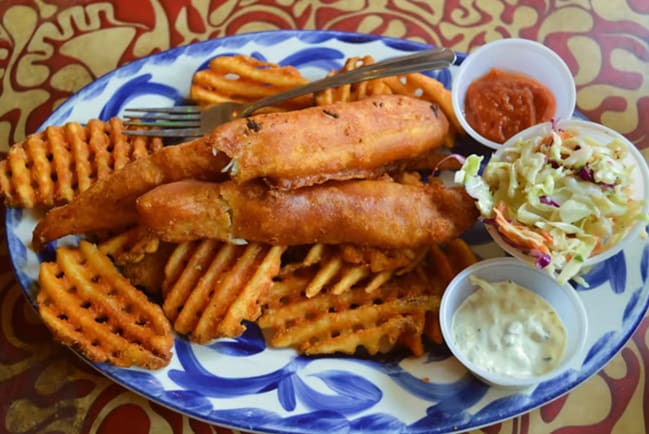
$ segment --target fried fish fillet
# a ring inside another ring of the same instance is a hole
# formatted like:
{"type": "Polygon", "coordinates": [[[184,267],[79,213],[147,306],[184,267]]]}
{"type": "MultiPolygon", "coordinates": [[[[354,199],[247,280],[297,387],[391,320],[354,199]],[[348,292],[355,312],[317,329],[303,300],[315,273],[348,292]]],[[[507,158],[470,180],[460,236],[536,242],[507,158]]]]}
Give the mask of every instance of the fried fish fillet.
{"type": "Polygon", "coordinates": [[[225,155],[214,151],[210,138],[201,138],[175,146],[168,146],[153,154],[138,159],[128,164],[121,169],[99,180],[67,204],[52,209],[40,220],[33,233],[32,245],[35,250],[39,250],[48,242],[70,234],[81,234],[103,229],[111,229],[129,225],[137,222],[137,212],[134,204],[138,196],[161,184],[189,178],[208,180],[219,180],[226,176],[221,172],[229,160],[225,155]]]}
{"type": "Polygon", "coordinates": [[[286,189],[312,185],[329,180],[341,180],[357,178],[376,177],[385,171],[385,166],[396,161],[412,159],[443,145],[449,130],[448,120],[436,104],[409,97],[397,95],[379,95],[352,102],[339,102],[324,106],[283,113],[268,113],[230,122],[219,127],[211,134],[215,148],[227,154],[232,160],[228,167],[231,178],[240,183],[262,177],[275,186],[286,189]]]}
{"type": "Polygon", "coordinates": [[[295,245],[316,243],[335,244],[347,243],[384,248],[402,248],[444,242],[457,237],[472,227],[478,216],[474,202],[461,187],[447,188],[439,182],[420,185],[406,185],[387,180],[365,180],[337,181],[290,191],[274,190],[261,183],[238,184],[232,181],[215,183],[185,180],[160,186],[138,198],[137,207],[141,223],[149,227],[166,242],[181,242],[204,238],[210,238],[233,242],[239,239],[276,245],[295,245]]]}
{"type": "MultiPolygon", "coordinates": [[[[411,73],[403,75],[386,77],[379,79],[344,85],[336,88],[329,88],[315,94],[316,105],[329,104],[335,101],[352,101],[362,99],[372,95],[391,94],[406,95],[437,103],[445,114],[450,122],[452,130],[462,133],[463,129],[452,107],[452,101],[451,92],[438,80],[422,73],[411,73]]],[[[329,74],[333,75],[367,66],[375,63],[374,57],[366,55],[362,57],[349,57],[342,68],[329,74]]],[[[447,141],[447,146],[451,143],[454,135],[449,134],[451,141],[447,141]]]]}
{"type": "Polygon", "coordinates": [[[328,180],[380,176],[396,161],[415,158],[443,144],[448,128],[448,121],[436,105],[412,98],[393,95],[384,95],[348,103],[340,103],[290,112],[262,114],[226,123],[216,128],[210,135],[173,147],[169,147],[129,164],[119,171],[97,182],[67,205],[50,210],[39,223],[33,233],[33,245],[38,251],[45,243],[69,234],[80,234],[102,229],[110,229],[135,223],[137,219],[134,203],[136,198],[156,186],[185,179],[217,180],[229,174],[238,184],[261,177],[286,189],[324,182],[328,180]]]}

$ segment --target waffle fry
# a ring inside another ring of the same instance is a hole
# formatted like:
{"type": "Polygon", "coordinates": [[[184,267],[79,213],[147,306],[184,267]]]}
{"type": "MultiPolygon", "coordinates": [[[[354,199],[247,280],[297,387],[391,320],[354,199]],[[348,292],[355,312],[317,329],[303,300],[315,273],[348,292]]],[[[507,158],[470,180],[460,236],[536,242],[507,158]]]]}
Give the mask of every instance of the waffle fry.
{"type": "Polygon", "coordinates": [[[219,337],[238,337],[245,329],[242,320],[254,321],[261,314],[259,299],[264,296],[279,270],[283,247],[279,246],[270,247],[259,244],[250,244],[243,246],[222,243],[212,240],[204,240],[180,244],[171,256],[165,270],[164,297],[163,309],[177,332],[189,335],[192,341],[199,343],[205,343],[219,337]]]}
{"type": "MultiPolygon", "coordinates": [[[[375,79],[341,86],[334,88],[328,88],[315,94],[315,101],[316,105],[325,105],[340,101],[354,101],[374,95],[389,94],[394,93],[385,83],[382,79],[375,79]]],[[[370,65],[375,63],[374,59],[370,56],[364,56],[362,57],[351,57],[346,59],[345,63],[341,69],[329,73],[328,77],[342,72],[354,70],[360,67],[370,65]]]]}
{"type": "Polygon", "coordinates": [[[113,235],[99,243],[98,247],[101,252],[111,257],[117,265],[121,265],[140,262],[146,255],[157,251],[161,242],[145,225],[137,225],[117,234],[113,235]]]}
{"type": "MultiPolygon", "coordinates": [[[[281,66],[273,63],[260,60],[250,56],[241,55],[216,57],[210,61],[208,69],[198,71],[194,74],[190,91],[190,97],[199,104],[212,104],[229,101],[248,103],[304,84],[308,82],[294,66],[281,66]]],[[[307,95],[289,100],[274,107],[265,108],[264,111],[290,110],[308,107],[312,104],[312,96],[307,95]]]]}
{"type": "MultiPolygon", "coordinates": [[[[363,288],[353,288],[343,293],[321,292],[311,298],[306,297],[305,290],[311,280],[307,277],[293,274],[272,285],[262,317],[258,320],[259,326],[270,333],[270,345],[277,347],[294,347],[300,352],[308,355],[341,353],[354,354],[362,346],[370,356],[391,351],[401,342],[401,338],[413,334],[421,335],[424,328],[424,311],[436,309],[439,303],[439,297],[426,295],[421,285],[415,285],[415,274],[409,275],[407,283],[398,279],[369,293],[363,288]]],[[[418,347],[412,348],[420,355],[418,347]]]]}
{"type": "Polygon", "coordinates": [[[38,208],[48,208],[68,202],[80,192],[85,190],[98,179],[102,178],[119,169],[131,161],[154,152],[162,147],[162,139],[139,136],[127,136],[122,133],[124,127],[121,120],[114,118],[108,121],[90,120],[85,127],[75,122],[69,122],[62,126],[49,126],[43,132],[30,135],[23,141],[11,146],[6,159],[0,162],[0,195],[7,207],[38,208]]]}
{"type": "Polygon", "coordinates": [[[454,267],[453,274],[455,275],[465,268],[477,262],[477,258],[467,243],[460,239],[453,239],[445,245],[446,253],[454,267]]]}
{"type": "Polygon", "coordinates": [[[387,250],[349,245],[326,245],[318,243],[312,246],[300,256],[291,251],[287,252],[287,256],[293,256],[291,260],[286,261],[278,275],[284,276],[306,268],[308,273],[313,272],[310,280],[304,290],[306,295],[309,299],[324,290],[340,295],[354,287],[364,286],[366,292],[371,292],[379,288],[393,276],[403,274],[416,266],[422,259],[426,249],[397,249],[387,250]]]}
{"type": "Polygon", "coordinates": [[[164,268],[175,246],[174,244],[163,242],[144,226],[140,225],[126,229],[122,232],[107,236],[97,243],[99,251],[109,256],[125,277],[134,285],[151,296],[161,294],[164,275],[164,268]]]}
{"type": "Polygon", "coordinates": [[[396,249],[380,249],[363,246],[349,245],[342,245],[340,249],[343,260],[349,263],[358,265],[362,264],[368,266],[372,272],[391,271],[395,271],[399,274],[403,274],[410,270],[420,262],[428,249],[427,247],[420,248],[396,249]]]}
{"type": "MultiPolygon", "coordinates": [[[[264,301],[264,312],[257,322],[268,335],[271,347],[292,347],[307,355],[342,353],[353,354],[361,347],[370,355],[388,352],[400,346],[408,348],[413,355],[419,356],[424,352],[423,336],[436,342],[440,340],[437,313],[443,290],[454,275],[477,260],[464,241],[457,239],[444,246],[431,246],[420,259],[414,252],[401,253],[412,258],[415,265],[407,268],[405,272],[399,275],[390,269],[379,271],[377,275],[387,279],[369,292],[364,284],[353,283],[343,292],[335,290],[340,281],[347,281],[347,277],[329,271],[332,261],[342,260],[340,255],[331,257],[326,246],[315,245],[303,255],[303,262],[297,261],[284,266],[277,281],[273,283],[264,301]],[[309,288],[316,282],[321,282],[323,274],[327,278],[328,287],[323,286],[316,294],[309,294],[309,288]]],[[[351,258],[358,260],[358,252],[352,252],[351,258]]]]}
{"type": "MultiPolygon", "coordinates": [[[[444,288],[453,278],[457,274],[465,268],[477,262],[477,258],[466,242],[461,239],[454,239],[447,243],[442,248],[435,246],[431,249],[428,255],[428,259],[429,263],[434,265],[440,277],[440,281],[444,288]]],[[[424,331],[424,335],[433,342],[440,345],[443,341],[439,319],[437,312],[426,312],[426,318],[424,331]]],[[[441,298],[442,293],[440,290],[439,294],[441,298]]]]}
{"type": "Polygon", "coordinates": [[[160,243],[159,247],[153,252],[147,253],[137,262],[126,262],[119,265],[118,267],[122,273],[133,285],[142,290],[151,296],[155,296],[156,301],[162,293],[162,288],[164,280],[164,269],[168,260],[176,246],[169,243],[160,243]]]}
{"type": "Polygon", "coordinates": [[[161,368],[170,362],[173,337],[169,322],[159,306],[151,302],[125,278],[119,274],[107,256],[99,251],[95,245],[82,240],[78,248],[58,247],[56,262],[46,262],[41,264],[39,279],[41,289],[37,297],[37,301],[42,319],[58,340],[78,351],[92,361],[105,362],[124,367],[135,365],[150,369],[161,368]]]}

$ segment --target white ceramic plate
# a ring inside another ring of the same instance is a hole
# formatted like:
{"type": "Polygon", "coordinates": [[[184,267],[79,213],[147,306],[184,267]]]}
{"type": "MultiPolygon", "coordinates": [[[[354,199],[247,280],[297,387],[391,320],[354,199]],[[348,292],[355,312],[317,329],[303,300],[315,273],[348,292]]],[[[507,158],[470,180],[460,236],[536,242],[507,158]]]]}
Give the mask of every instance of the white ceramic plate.
{"type": "MultiPolygon", "coordinates": [[[[577,288],[586,306],[591,324],[585,352],[567,373],[526,392],[514,393],[490,388],[472,377],[461,367],[444,346],[432,347],[424,358],[364,360],[347,357],[308,358],[296,355],[292,350],[269,350],[254,326],[240,339],[216,341],[206,346],[193,345],[181,337],[176,337],[173,360],[167,368],[152,372],[138,369],[122,369],[103,364],[93,365],[104,374],[147,398],[199,419],[240,429],[279,433],[295,432],[324,433],[438,433],[476,428],[524,413],[567,392],[601,369],[630,337],[647,308],[649,293],[647,282],[649,250],[646,240],[634,244],[595,268],[587,276],[592,288],[577,288]]],[[[59,125],[72,120],[83,122],[94,116],[104,119],[120,114],[125,106],[173,105],[182,101],[187,94],[193,73],[215,55],[237,53],[252,55],[282,64],[295,64],[308,78],[319,78],[331,69],[340,67],[347,56],[371,54],[376,60],[430,47],[413,42],[368,35],[321,31],[279,31],[227,37],[177,48],[142,59],[120,68],[90,84],[68,100],[45,123],[59,125]]],[[[37,275],[40,261],[52,258],[53,248],[38,256],[28,248],[36,218],[34,214],[20,210],[7,210],[6,229],[10,253],[16,273],[26,295],[33,303],[38,290],[37,275]]],[[[480,226],[466,234],[467,240],[481,258],[504,255],[480,226]]],[[[458,144],[457,152],[490,152],[472,142],[458,144]]],[[[449,88],[454,68],[435,74],[449,88]]]]}

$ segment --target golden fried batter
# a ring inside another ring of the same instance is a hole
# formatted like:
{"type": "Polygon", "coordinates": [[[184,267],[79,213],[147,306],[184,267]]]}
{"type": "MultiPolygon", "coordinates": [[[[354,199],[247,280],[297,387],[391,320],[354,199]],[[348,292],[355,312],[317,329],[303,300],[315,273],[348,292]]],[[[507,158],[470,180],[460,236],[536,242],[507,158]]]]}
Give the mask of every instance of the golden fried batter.
{"type": "Polygon", "coordinates": [[[120,170],[98,181],[68,204],[51,209],[39,222],[33,233],[33,248],[38,251],[48,242],[70,234],[82,234],[99,230],[118,228],[137,223],[138,217],[135,206],[135,201],[140,195],[161,184],[189,178],[209,180],[218,180],[224,177],[222,170],[229,160],[223,153],[214,152],[210,138],[201,138],[175,146],[168,146],[157,152],[128,164],[120,170]]]}
{"type": "Polygon", "coordinates": [[[340,180],[380,176],[385,170],[385,166],[397,161],[415,158],[432,149],[441,147],[448,133],[449,126],[447,118],[437,105],[413,98],[395,95],[380,95],[353,102],[344,102],[285,113],[270,113],[233,121],[218,127],[212,135],[215,148],[226,153],[233,161],[227,166],[232,179],[240,183],[257,178],[264,178],[273,185],[285,189],[317,184],[330,180],[340,180]]]}
{"type": "Polygon", "coordinates": [[[322,242],[328,244],[352,243],[364,246],[387,248],[417,247],[424,244],[441,243],[456,237],[473,226],[478,215],[474,202],[461,187],[448,188],[437,182],[420,185],[406,185],[386,180],[364,180],[336,182],[290,191],[276,191],[262,184],[247,183],[240,185],[234,182],[213,183],[188,180],[161,186],[138,198],[137,207],[141,222],[148,226],[165,241],[179,242],[202,238],[211,238],[229,241],[238,239],[280,245],[296,245],[322,242]]]}

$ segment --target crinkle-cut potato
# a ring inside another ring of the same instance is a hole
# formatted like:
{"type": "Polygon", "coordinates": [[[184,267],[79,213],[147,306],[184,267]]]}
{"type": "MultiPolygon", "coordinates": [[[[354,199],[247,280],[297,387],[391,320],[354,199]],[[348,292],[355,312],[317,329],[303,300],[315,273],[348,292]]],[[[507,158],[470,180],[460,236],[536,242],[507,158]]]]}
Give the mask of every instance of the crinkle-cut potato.
{"type": "MultiPolygon", "coordinates": [[[[422,287],[425,282],[417,282],[415,273],[406,275],[401,282],[394,280],[371,292],[367,292],[364,287],[350,289],[343,293],[321,292],[310,298],[304,293],[312,277],[296,273],[274,283],[270,290],[263,314],[258,321],[261,328],[268,332],[270,347],[294,347],[297,351],[308,355],[342,353],[353,354],[362,346],[369,355],[390,352],[401,342],[402,337],[408,337],[408,342],[413,342],[410,335],[414,333],[420,336],[424,332],[425,311],[437,309],[440,297],[428,294],[422,287]]],[[[419,356],[423,351],[422,345],[416,345],[410,350],[419,356]]]]}
{"type": "MultiPolygon", "coordinates": [[[[219,56],[212,59],[209,63],[208,68],[195,72],[190,89],[190,98],[200,105],[206,105],[230,101],[242,103],[249,103],[305,84],[309,81],[293,66],[284,66],[243,55],[219,56]]],[[[307,107],[313,105],[313,98],[310,94],[279,103],[275,106],[267,107],[259,111],[274,111],[293,110],[307,107]]]]}
{"type": "Polygon", "coordinates": [[[123,275],[128,278],[131,283],[144,291],[151,296],[155,296],[156,300],[161,298],[163,282],[164,282],[164,269],[169,258],[177,245],[162,242],[154,252],[147,253],[137,262],[126,262],[118,266],[123,275]]]}
{"type": "MultiPolygon", "coordinates": [[[[392,94],[394,92],[388,87],[383,79],[375,79],[361,82],[348,84],[333,88],[329,88],[315,93],[315,102],[317,106],[327,105],[336,102],[343,102],[356,101],[374,95],[392,94]]],[[[367,66],[376,63],[371,55],[370,56],[354,57],[347,58],[343,66],[338,70],[331,71],[327,76],[332,76],[344,72],[351,71],[363,66],[367,66]]]]}
{"type": "Polygon", "coordinates": [[[146,226],[138,225],[115,234],[98,242],[98,247],[101,252],[109,256],[124,276],[134,285],[153,297],[161,294],[164,277],[164,269],[169,258],[175,248],[174,244],[162,242],[146,226]]]}
{"type": "MultiPolygon", "coordinates": [[[[451,92],[439,81],[422,73],[411,73],[406,75],[388,77],[357,83],[348,84],[335,88],[330,88],[316,93],[315,98],[316,105],[324,105],[339,101],[355,101],[375,95],[394,94],[409,96],[426,100],[438,105],[451,122],[454,132],[465,133],[456,116],[452,106],[451,92]]],[[[356,69],[363,66],[374,64],[375,62],[371,55],[361,57],[351,57],[347,59],[343,67],[339,70],[330,72],[329,76],[356,69]]],[[[446,147],[452,147],[454,135],[449,133],[446,147]]]]}
{"type": "Polygon", "coordinates": [[[365,246],[360,246],[349,244],[339,246],[343,260],[352,264],[368,266],[371,272],[393,271],[399,274],[403,274],[416,266],[422,260],[428,249],[426,246],[415,248],[389,249],[382,249],[365,246]]]}
{"type": "Polygon", "coordinates": [[[118,265],[122,265],[128,263],[136,263],[142,261],[147,254],[155,253],[159,248],[161,241],[149,228],[143,225],[137,225],[117,233],[99,242],[98,247],[101,252],[107,254],[118,265]]]}
{"type": "Polygon", "coordinates": [[[424,353],[424,336],[435,342],[441,342],[437,313],[443,290],[451,279],[467,265],[477,260],[464,241],[456,239],[443,246],[431,246],[424,257],[412,269],[401,275],[393,274],[379,286],[368,291],[365,284],[351,284],[344,292],[336,291],[337,282],[328,282],[328,286],[314,294],[307,293],[309,288],[327,266],[329,262],[322,262],[323,267],[313,267],[322,256],[319,245],[314,246],[315,252],[308,252],[302,261],[308,266],[287,268],[273,283],[264,301],[263,315],[257,321],[268,337],[269,345],[275,347],[292,347],[301,353],[312,355],[341,353],[354,354],[362,347],[369,355],[389,352],[400,346],[407,348],[415,357],[424,353]]]}
{"type": "Polygon", "coordinates": [[[311,278],[304,290],[306,296],[310,298],[325,290],[338,294],[344,293],[353,287],[357,288],[361,286],[368,292],[375,291],[395,275],[403,274],[413,269],[423,258],[428,248],[408,249],[382,249],[367,247],[362,247],[348,244],[340,245],[327,245],[319,243],[309,246],[304,252],[305,246],[291,249],[285,254],[292,259],[286,261],[279,273],[280,277],[294,273],[301,269],[309,269],[305,272],[310,274],[311,278]]]}
{"type": "Polygon", "coordinates": [[[162,148],[163,144],[161,139],[156,137],[130,136],[123,134],[124,126],[120,119],[114,118],[107,121],[91,120],[84,126],[76,122],[69,122],[61,126],[49,126],[42,132],[29,135],[24,141],[12,145],[5,160],[0,161],[0,196],[7,207],[36,208],[49,208],[69,202],[79,193],[85,190],[97,180],[121,168],[129,162],[152,153],[162,148]]]}
{"type": "Polygon", "coordinates": [[[243,245],[228,244],[212,240],[201,240],[179,244],[172,254],[165,269],[165,279],[163,285],[164,302],[163,309],[176,331],[188,335],[193,342],[206,343],[218,337],[237,337],[245,331],[244,320],[255,321],[261,313],[259,299],[265,295],[278,272],[284,247],[280,246],[270,246],[254,243],[243,245]]]}
{"type": "Polygon", "coordinates": [[[156,369],[166,366],[171,359],[174,338],[170,324],[159,305],[149,301],[146,295],[135,287],[119,273],[107,256],[99,251],[96,245],[82,239],[78,247],[58,247],[56,254],[56,262],[45,262],[41,264],[39,276],[40,290],[37,301],[41,317],[56,339],[79,352],[90,360],[97,362],[107,362],[120,367],[138,366],[149,369],[156,369]]]}

